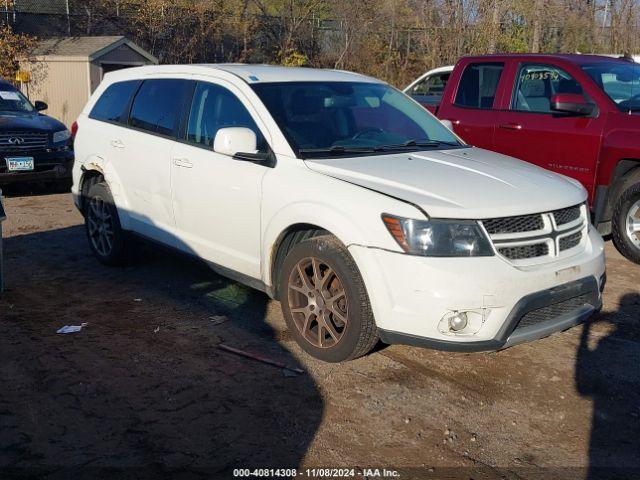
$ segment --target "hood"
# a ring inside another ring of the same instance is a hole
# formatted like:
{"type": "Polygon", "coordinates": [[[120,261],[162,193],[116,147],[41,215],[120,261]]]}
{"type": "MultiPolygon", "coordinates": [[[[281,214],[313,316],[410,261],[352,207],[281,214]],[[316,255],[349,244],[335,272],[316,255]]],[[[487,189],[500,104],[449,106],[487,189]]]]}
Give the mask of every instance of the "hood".
{"type": "Polygon", "coordinates": [[[420,207],[430,216],[437,218],[477,219],[502,217],[556,210],[584,202],[587,197],[586,191],[578,182],[528,163],[506,156],[476,148],[465,148],[452,150],[415,152],[391,155],[305,160],[305,164],[312,170],[342,180],[412,203],[420,207]]]}
{"type": "Polygon", "coordinates": [[[34,112],[33,113],[5,112],[0,112],[0,132],[5,131],[33,131],[50,132],[64,130],[66,127],[60,122],[51,117],[34,112]]]}

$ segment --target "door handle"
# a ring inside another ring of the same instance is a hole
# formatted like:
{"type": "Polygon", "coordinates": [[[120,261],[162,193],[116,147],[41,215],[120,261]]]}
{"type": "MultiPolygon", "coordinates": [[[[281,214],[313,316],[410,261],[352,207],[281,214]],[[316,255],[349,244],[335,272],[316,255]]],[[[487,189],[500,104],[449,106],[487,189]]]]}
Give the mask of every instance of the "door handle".
{"type": "Polygon", "coordinates": [[[175,158],[173,159],[173,163],[176,167],[187,168],[192,168],[193,164],[187,159],[183,158],[175,158]]]}
{"type": "Polygon", "coordinates": [[[121,149],[125,148],[125,146],[123,142],[121,140],[117,139],[116,140],[112,140],[110,143],[111,146],[115,148],[119,148],[121,149]]]}
{"type": "Polygon", "coordinates": [[[503,124],[499,125],[500,128],[510,130],[522,130],[522,125],[513,123],[509,123],[507,124],[503,124]]]}

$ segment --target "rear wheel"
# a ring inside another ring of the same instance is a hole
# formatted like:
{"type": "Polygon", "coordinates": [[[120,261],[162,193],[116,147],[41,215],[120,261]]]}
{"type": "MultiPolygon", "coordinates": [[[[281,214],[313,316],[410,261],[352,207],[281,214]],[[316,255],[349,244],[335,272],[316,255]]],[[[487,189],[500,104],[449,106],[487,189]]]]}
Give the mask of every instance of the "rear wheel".
{"type": "Polygon", "coordinates": [[[126,233],[122,230],[116,208],[108,186],[103,182],[92,185],[88,191],[85,209],[85,227],[91,249],[100,262],[107,265],[119,265],[125,263],[127,256],[127,242],[126,233]]]}
{"type": "Polygon", "coordinates": [[[615,203],[612,222],[612,232],[614,242],[617,248],[625,257],[634,262],[640,264],[640,183],[636,183],[625,189],[615,203]]]}
{"type": "Polygon", "coordinates": [[[339,362],[356,358],[367,354],[378,341],[377,329],[366,290],[360,274],[355,263],[344,246],[332,236],[322,236],[307,240],[293,247],[284,261],[280,276],[280,292],[282,307],[288,327],[296,341],[306,352],[315,357],[328,362],[339,362]]]}

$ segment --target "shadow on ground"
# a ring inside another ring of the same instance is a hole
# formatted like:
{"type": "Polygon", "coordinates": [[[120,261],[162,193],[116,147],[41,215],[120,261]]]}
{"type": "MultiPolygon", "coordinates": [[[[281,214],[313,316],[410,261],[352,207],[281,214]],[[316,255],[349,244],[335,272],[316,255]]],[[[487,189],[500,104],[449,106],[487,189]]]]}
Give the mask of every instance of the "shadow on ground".
{"type": "Polygon", "coordinates": [[[297,467],[307,451],[322,418],[323,405],[319,391],[309,374],[289,376],[281,369],[223,352],[217,346],[222,343],[267,356],[295,367],[299,362],[276,342],[279,334],[264,321],[269,302],[267,296],[224,279],[200,264],[154,249],[143,249],[132,266],[121,268],[103,267],[91,256],[82,226],[5,238],[7,292],[0,301],[0,467],[3,478],[34,476],[45,478],[229,478],[234,468],[297,467]],[[58,327],[89,322],[82,332],[72,335],[56,335],[58,327]]]}
{"type": "Polygon", "coordinates": [[[9,198],[14,197],[24,197],[50,195],[65,193],[70,192],[72,180],[65,180],[63,181],[31,182],[22,182],[0,185],[0,191],[2,192],[2,196],[9,198]]]}
{"type": "Polygon", "coordinates": [[[640,396],[635,387],[640,381],[640,318],[634,317],[633,312],[640,304],[640,294],[627,294],[621,299],[619,311],[605,313],[595,317],[584,325],[576,358],[576,389],[582,396],[591,397],[593,404],[593,413],[589,449],[589,464],[588,479],[621,479],[640,478],[640,470],[637,466],[637,461],[640,456],[640,396]],[[590,345],[590,333],[594,324],[606,324],[609,333],[591,340],[597,345],[590,345]]]}

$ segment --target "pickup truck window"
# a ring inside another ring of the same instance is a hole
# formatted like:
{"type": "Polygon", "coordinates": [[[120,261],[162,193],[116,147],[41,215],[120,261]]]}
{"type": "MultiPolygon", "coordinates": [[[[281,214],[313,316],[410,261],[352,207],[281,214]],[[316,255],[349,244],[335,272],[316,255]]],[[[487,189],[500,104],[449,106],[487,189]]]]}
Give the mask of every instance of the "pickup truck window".
{"type": "Polygon", "coordinates": [[[609,97],[615,102],[618,109],[624,112],[635,112],[640,111],[640,65],[636,63],[610,62],[602,62],[604,63],[585,65],[582,68],[609,97]]]}
{"type": "Polygon", "coordinates": [[[492,109],[494,102],[497,89],[504,67],[504,63],[480,63],[468,65],[462,75],[454,103],[459,106],[480,109],[492,109]]]}
{"type": "Polygon", "coordinates": [[[579,94],[584,95],[581,85],[570,75],[561,69],[551,65],[528,64],[521,67],[518,77],[518,81],[514,96],[512,100],[512,109],[517,111],[541,113],[551,113],[551,97],[556,94],[563,93],[579,94]]]}

